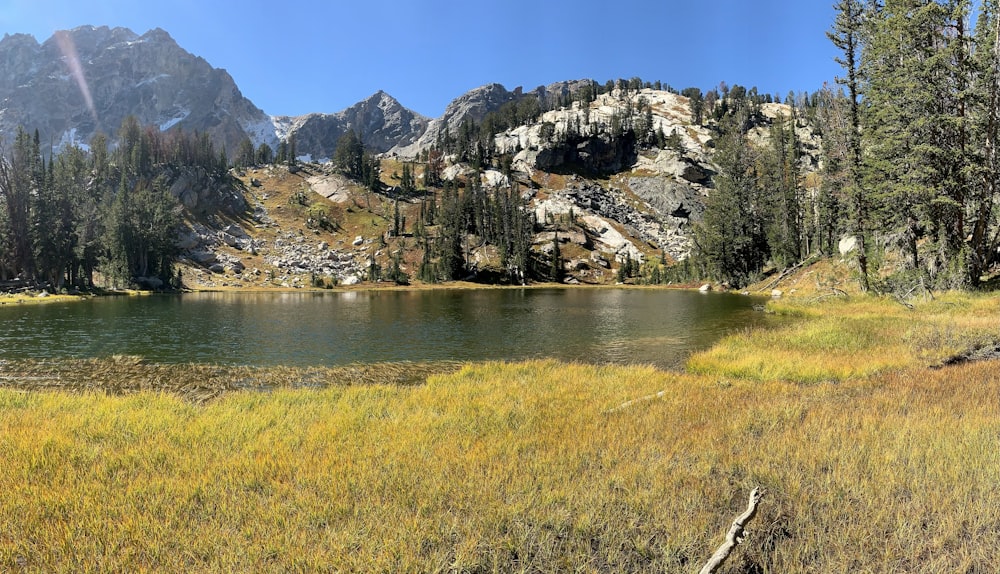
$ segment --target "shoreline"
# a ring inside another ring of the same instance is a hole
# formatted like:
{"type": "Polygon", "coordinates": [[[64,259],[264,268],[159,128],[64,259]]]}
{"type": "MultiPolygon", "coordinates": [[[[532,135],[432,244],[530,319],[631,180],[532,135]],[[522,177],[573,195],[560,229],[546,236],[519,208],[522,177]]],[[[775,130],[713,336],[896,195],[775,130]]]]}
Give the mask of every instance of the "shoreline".
{"type": "MultiPolygon", "coordinates": [[[[573,285],[554,283],[536,283],[525,285],[507,285],[483,284],[461,281],[444,283],[408,285],[374,285],[365,283],[352,286],[341,286],[329,288],[307,287],[298,288],[290,287],[240,287],[186,288],[182,290],[160,292],[136,290],[113,290],[75,294],[7,293],[0,293],[0,306],[16,306],[71,302],[107,297],[137,297],[163,294],[174,295],[201,293],[243,293],[250,294],[273,293],[335,293],[397,291],[413,292],[443,290],[493,290],[516,289],[627,289],[697,291],[698,285],[644,285],[622,284],[598,285],[573,285]]],[[[737,292],[717,290],[717,293],[737,292]]]]}

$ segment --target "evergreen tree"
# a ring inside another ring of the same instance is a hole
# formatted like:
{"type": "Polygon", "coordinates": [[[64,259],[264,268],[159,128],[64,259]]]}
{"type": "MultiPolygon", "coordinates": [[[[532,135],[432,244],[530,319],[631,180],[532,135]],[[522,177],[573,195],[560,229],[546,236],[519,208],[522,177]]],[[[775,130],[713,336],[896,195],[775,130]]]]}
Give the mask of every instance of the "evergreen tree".
{"type": "Polygon", "coordinates": [[[275,162],[274,153],[271,147],[265,143],[261,143],[256,149],[254,162],[258,165],[269,165],[275,162]]]}
{"type": "Polygon", "coordinates": [[[766,199],[770,204],[771,213],[767,230],[768,250],[773,261],[781,268],[786,268],[798,262],[803,254],[803,236],[802,213],[804,200],[798,170],[799,151],[794,131],[795,120],[794,115],[790,118],[780,118],[774,122],[770,131],[770,152],[762,155],[763,165],[758,169],[762,178],[766,178],[765,187],[771,192],[766,199]]]}
{"type": "Polygon", "coordinates": [[[253,166],[256,162],[256,153],[252,141],[248,138],[244,138],[241,142],[237,154],[235,164],[237,167],[246,168],[253,166]]]}
{"type": "Polygon", "coordinates": [[[864,52],[864,71],[868,81],[864,94],[866,114],[863,130],[867,184],[876,194],[882,220],[899,236],[908,253],[911,267],[921,268],[918,240],[926,239],[927,270],[940,271],[949,261],[962,260],[960,253],[965,236],[963,217],[967,207],[966,157],[967,121],[965,114],[969,63],[968,40],[964,27],[969,2],[956,0],[942,4],[932,0],[889,0],[871,19],[870,44],[864,52]]]}
{"type": "Polygon", "coordinates": [[[350,129],[339,138],[334,153],[333,160],[334,166],[350,177],[361,180],[363,176],[362,164],[364,156],[364,146],[354,130],[350,129]]]}
{"type": "Polygon", "coordinates": [[[971,136],[976,145],[972,146],[969,174],[970,188],[970,247],[967,254],[967,264],[970,285],[978,286],[985,271],[993,261],[1000,245],[1000,234],[990,235],[990,229],[996,217],[995,212],[997,198],[1000,193],[1000,158],[996,149],[1000,143],[1000,3],[996,0],[983,0],[977,22],[975,33],[975,48],[972,60],[975,70],[975,79],[971,89],[969,105],[973,113],[971,136]]]}
{"type": "Polygon", "coordinates": [[[285,140],[280,140],[274,159],[274,163],[278,164],[282,164],[287,162],[288,158],[288,142],[285,140]]]}
{"type": "Polygon", "coordinates": [[[18,128],[14,141],[14,146],[9,158],[0,156],[0,192],[2,196],[5,215],[3,245],[7,255],[4,259],[4,276],[8,279],[18,277],[30,280],[34,278],[32,239],[32,222],[31,211],[32,197],[35,193],[39,183],[36,179],[41,158],[36,154],[32,139],[22,128],[18,128]]]}
{"type": "MultiPolygon", "coordinates": [[[[834,128],[825,131],[827,149],[836,151],[827,154],[828,158],[834,155],[838,159],[827,165],[827,175],[837,175],[837,184],[832,191],[827,186],[828,198],[840,195],[850,198],[851,219],[849,224],[858,240],[858,250],[859,280],[862,291],[869,290],[869,275],[867,255],[868,217],[868,201],[862,186],[861,170],[862,166],[860,99],[861,86],[860,67],[864,11],[860,0],[840,0],[834,7],[837,13],[833,29],[826,35],[842,53],[836,60],[846,72],[846,77],[838,78],[837,82],[847,87],[849,111],[846,123],[826,124],[834,128]],[[839,138],[842,143],[839,147],[832,146],[832,142],[839,138]]],[[[829,215],[834,210],[828,199],[823,205],[829,215]]]]}
{"type": "Polygon", "coordinates": [[[554,236],[550,264],[550,271],[549,275],[551,280],[557,283],[561,283],[564,278],[564,262],[561,253],[559,242],[558,232],[556,232],[554,236]]]}
{"type": "Polygon", "coordinates": [[[297,156],[296,143],[294,134],[290,134],[288,138],[287,164],[290,168],[294,168],[298,163],[297,156]]]}
{"type": "Polygon", "coordinates": [[[768,211],[758,181],[755,154],[746,137],[746,109],[742,109],[727,118],[717,145],[715,157],[719,172],[715,179],[716,189],[707,199],[702,220],[694,229],[694,242],[698,257],[704,261],[713,277],[730,283],[735,287],[745,286],[760,272],[769,255],[765,233],[768,211]]]}
{"type": "Polygon", "coordinates": [[[691,123],[696,126],[703,124],[704,101],[702,93],[700,89],[693,87],[682,90],[681,95],[688,98],[691,112],[691,123]]]}

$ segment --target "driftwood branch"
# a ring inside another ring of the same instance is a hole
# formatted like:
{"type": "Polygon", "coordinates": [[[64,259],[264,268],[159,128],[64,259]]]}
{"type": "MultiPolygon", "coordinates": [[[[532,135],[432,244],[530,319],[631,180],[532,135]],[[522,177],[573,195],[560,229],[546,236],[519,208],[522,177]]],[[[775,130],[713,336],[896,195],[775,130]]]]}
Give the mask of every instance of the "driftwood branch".
{"type": "Polygon", "coordinates": [[[604,414],[612,414],[626,409],[635,404],[659,398],[661,398],[667,394],[667,390],[663,390],[654,394],[641,397],[636,399],[630,400],[616,407],[606,410],[604,414]]]}
{"type": "Polygon", "coordinates": [[[743,542],[743,535],[746,525],[756,514],[757,506],[763,495],[762,490],[758,487],[752,490],[750,494],[747,509],[734,520],[727,534],[725,542],[720,546],[698,574],[712,574],[720,568],[736,546],[743,542]]]}
{"type": "Polygon", "coordinates": [[[785,279],[806,265],[816,261],[811,256],[810,258],[802,261],[784,270],[774,279],[770,281],[758,291],[764,292],[772,289],[776,287],[785,279]]]}

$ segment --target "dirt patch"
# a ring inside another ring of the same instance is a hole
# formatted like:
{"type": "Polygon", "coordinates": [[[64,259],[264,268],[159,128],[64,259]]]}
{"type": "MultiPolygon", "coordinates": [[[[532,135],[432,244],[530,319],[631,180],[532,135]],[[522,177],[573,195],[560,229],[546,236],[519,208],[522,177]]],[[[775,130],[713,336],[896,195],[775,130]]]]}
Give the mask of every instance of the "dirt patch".
{"type": "Polygon", "coordinates": [[[938,369],[951,366],[974,362],[985,361],[1000,360],[1000,344],[995,344],[989,346],[978,348],[959,354],[954,355],[945,359],[938,363],[931,366],[932,369],[938,369]]]}
{"type": "Polygon", "coordinates": [[[25,391],[97,392],[112,395],[123,395],[146,391],[173,393],[193,402],[202,403],[212,400],[228,392],[252,390],[264,392],[282,388],[322,388],[334,386],[369,385],[416,385],[425,383],[428,375],[455,372],[461,367],[460,363],[449,361],[422,363],[391,363],[357,364],[327,367],[261,367],[200,364],[167,364],[149,363],[137,356],[113,356],[108,358],[44,360],[0,360],[0,387],[25,391]]]}

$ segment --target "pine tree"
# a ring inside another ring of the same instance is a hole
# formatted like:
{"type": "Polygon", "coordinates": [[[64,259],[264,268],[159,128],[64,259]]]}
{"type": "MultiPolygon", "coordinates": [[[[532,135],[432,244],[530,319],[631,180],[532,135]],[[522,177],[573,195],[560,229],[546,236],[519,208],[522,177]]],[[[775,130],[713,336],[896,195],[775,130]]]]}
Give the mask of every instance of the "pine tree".
{"type": "MultiPolygon", "coordinates": [[[[921,269],[920,239],[925,239],[925,268],[939,274],[950,261],[962,260],[960,253],[964,239],[964,216],[967,206],[967,149],[966,87],[969,77],[968,39],[965,29],[968,1],[952,0],[944,4],[931,0],[889,0],[871,19],[870,43],[864,53],[864,72],[868,81],[864,94],[866,117],[863,134],[866,187],[875,191],[882,221],[902,239],[912,268],[921,269]]],[[[965,270],[945,274],[956,276],[966,275],[965,270]]]]}
{"type": "Polygon", "coordinates": [[[561,283],[564,278],[564,265],[559,244],[558,232],[556,232],[554,236],[550,264],[550,271],[549,275],[552,282],[561,283]]]}
{"type": "Polygon", "coordinates": [[[274,153],[271,147],[265,143],[261,143],[256,149],[254,162],[258,165],[269,165],[274,163],[274,153]]]}
{"type": "Polygon", "coordinates": [[[333,161],[334,165],[345,174],[355,179],[361,180],[364,174],[363,171],[364,147],[361,141],[353,129],[350,129],[338,139],[336,148],[334,152],[333,161]]]}
{"type": "MultiPolygon", "coordinates": [[[[858,239],[858,250],[859,279],[862,292],[870,288],[867,254],[868,218],[868,201],[862,186],[861,170],[862,166],[861,139],[860,93],[861,89],[860,63],[863,19],[863,7],[860,0],[841,0],[834,6],[837,15],[832,31],[827,33],[828,37],[844,55],[836,59],[846,72],[846,77],[836,80],[847,87],[849,108],[847,125],[837,124],[838,128],[847,132],[843,140],[846,145],[840,149],[841,162],[828,167],[828,171],[839,168],[844,170],[845,177],[841,180],[841,189],[835,190],[850,198],[851,224],[854,234],[858,239]]],[[[829,129],[827,138],[836,137],[829,129]]],[[[826,208],[831,204],[825,203],[826,208]]]]}
{"type": "Polygon", "coordinates": [[[803,250],[802,215],[803,197],[798,170],[799,151],[795,135],[795,120],[793,107],[793,116],[789,118],[781,118],[775,121],[770,131],[770,150],[763,155],[762,177],[766,177],[769,181],[765,184],[771,191],[769,200],[771,213],[767,233],[768,248],[772,259],[779,267],[786,268],[798,262],[801,258],[803,250]]]}
{"type": "Polygon", "coordinates": [[[971,136],[978,145],[974,146],[969,175],[970,185],[970,247],[967,254],[967,263],[970,285],[978,286],[984,273],[1000,246],[1000,233],[989,236],[991,226],[996,218],[995,205],[1000,189],[1000,156],[997,149],[1000,144],[1000,3],[996,0],[983,0],[977,22],[975,33],[975,49],[972,60],[976,73],[969,104],[973,113],[971,136]]]}
{"type": "Polygon", "coordinates": [[[287,164],[290,168],[294,168],[297,164],[297,158],[296,143],[294,134],[289,134],[288,141],[287,164]]]}
{"type": "Polygon", "coordinates": [[[256,163],[255,150],[252,141],[247,137],[242,140],[239,147],[236,158],[235,165],[241,168],[247,168],[252,166],[256,163]]]}
{"type": "Polygon", "coordinates": [[[769,212],[758,181],[755,153],[746,136],[747,108],[737,108],[736,112],[726,117],[717,146],[715,161],[719,167],[719,172],[715,179],[716,189],[708,196],[702,220],[694,229],[694,242],[697,256],[705,262],[712,276],[738,287],[745,285],[762,270],[769,254],[765,233],[769,212]]]}

